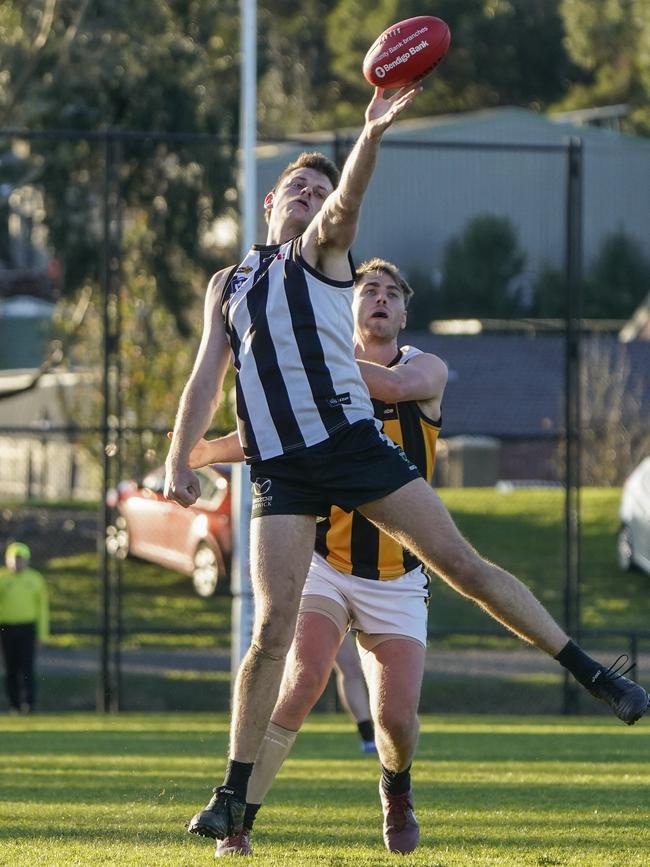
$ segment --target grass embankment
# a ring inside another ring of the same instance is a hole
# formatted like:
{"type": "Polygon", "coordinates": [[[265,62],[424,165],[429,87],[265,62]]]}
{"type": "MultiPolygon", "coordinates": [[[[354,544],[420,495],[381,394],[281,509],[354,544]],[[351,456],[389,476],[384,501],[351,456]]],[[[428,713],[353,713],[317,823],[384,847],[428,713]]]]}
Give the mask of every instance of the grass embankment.
{"type": "MultiPolygon", "coordinates": [[[[122,564],[122,617],[125,634],[124,647],[168,646],[188,648],[197,647],[229,647],[230,599],[222,594],[204,600],[193,591],[191,578],[144,561],[129,558],[122,564]],[[146,629],[176,631],[183,635],[147,634],[146,629]]],[[[92,646],[97,642],[88,636],[74,634],[78,627],[97,627],[101,593],[96,552],[87,552],[66,556],[56,556],[50,559],[43,570],[50,592],[52,625],[67,632],[53,637],[52,642],[55,646],[92,646]]]]}
{"type": "MultiPolygon", "coordinates": [[[[629,731],[615,722],[498,717],[486,719],[425,717],[414,771],[416,806],[422,832],[420,847],[407,863],[429,867],[521,867],[547,865],[562,867],[646,867],[650,850],[650,728],[641,725],[629,731]]],[[[4,770],[0,783],[0,864],[63,867],[99,865],[175,867],[213,863],[211,842],[186,835],[183,824],[208,797],[226,748],[227,718],[189,715],[106,718],[78,715],[1,719],[0,751],[4,770]]],[[[346,719],[325,716],[308,722],[258,818],[254,837],[255,863],[269,867],[322,865],[364,867],[396,863],[382,846],[376,758],[360,755],[357,738],[346,719]]]]}
{"type": "MultiPolygon", "coordinates": [[[[525,582],[558,620],[562,621],[565,567],[564,558],[564,492],[559,489],[520,489],[504,493],[489,489],[441,489],[439,493],[462,531],[484,556],[512,572],[525,582]]],[[[618,525],[619,489],[591,488],[582,491],[582,572],[581,605],[583,629],[647,629],[650,622],[650,577],[639,572],[621,573],[617,566],[615,542],[618,525]]],[[[429,623],[431,627],[447,628],[451,627],[468,628],[487,625],[491,622],[481,611],[438,582],[433,582],[429,623]]]]}

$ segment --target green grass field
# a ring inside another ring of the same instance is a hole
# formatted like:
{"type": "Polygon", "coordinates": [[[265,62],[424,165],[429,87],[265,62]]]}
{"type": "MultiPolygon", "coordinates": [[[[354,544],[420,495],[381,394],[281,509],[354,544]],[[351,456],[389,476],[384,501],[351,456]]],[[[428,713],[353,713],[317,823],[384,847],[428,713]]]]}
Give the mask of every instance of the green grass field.
{"type": "MultiPolygon", "coordinates": [[[[642,723],[630,730],[613,721],[514,718],[425,717],[414,773],[417,811],[422,829],[421,847],[405,863],[439,867],[554,865],[584,867],[649,865],[650,861],[650,727],[642,723]]],[[[224,716],[188,715],[99,717],[95,715],[42,716],[27,718],[3,717],[0,723],[3,772],[0,784],[0,864],[10,867],[111,865],[149,867],[213,864],[211,843],[185,834],[183,825],[205,800],[223,768],[227,721],[224,716]]],[[[377,789],[377,759],[359,753],[357,737],[345,717],[318,716],[309,721],[259,817],[254,838],[255,862],[261,865],[390,865],[397,861],[383,849],[377,789]]]]}

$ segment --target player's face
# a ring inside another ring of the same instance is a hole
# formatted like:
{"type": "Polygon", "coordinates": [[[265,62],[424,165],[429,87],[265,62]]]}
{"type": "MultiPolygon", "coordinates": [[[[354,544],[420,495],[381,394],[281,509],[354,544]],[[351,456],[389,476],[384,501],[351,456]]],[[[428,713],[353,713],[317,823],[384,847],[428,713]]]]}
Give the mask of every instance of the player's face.
{"type": "Polygon", "coordinates": [[[332,192],[333,187],[328,177],[315,169],[307,168],[298,168],[283,178],[275,191],[267,196],[266,207],[270,209],[275,220],[290,221],[306,228],[314,217],[320,210],[326,198],[332,192]]]}
{"type": "Polygon", "coordinates": [[[353,307],[356,327],[360,334],[393,340],[406,325],[406,309],[402,290],[388,273],[381,271],[373,271],[362,275],[355,286],[353,307]]]}

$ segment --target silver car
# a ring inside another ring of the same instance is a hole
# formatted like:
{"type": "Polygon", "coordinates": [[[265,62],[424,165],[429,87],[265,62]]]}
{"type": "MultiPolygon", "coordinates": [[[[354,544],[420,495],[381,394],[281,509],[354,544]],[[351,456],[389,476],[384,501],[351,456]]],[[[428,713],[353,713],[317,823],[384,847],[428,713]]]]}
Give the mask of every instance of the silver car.
{"type": "Polygon", "coordinates": [[[617,542],[618,563],[621,569],[628,571],[637,567],[650,574],[650,457],[643,460],[627,479],[624,485],[620,510],[620,526],[617,542]]]}

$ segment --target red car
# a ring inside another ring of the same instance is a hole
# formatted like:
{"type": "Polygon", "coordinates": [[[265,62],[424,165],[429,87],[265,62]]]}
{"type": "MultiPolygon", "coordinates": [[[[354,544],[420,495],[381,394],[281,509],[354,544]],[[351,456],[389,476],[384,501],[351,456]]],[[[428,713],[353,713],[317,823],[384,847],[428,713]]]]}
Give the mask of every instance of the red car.
{"type": "Polygon", "coordinates": [[[155,470],[144,478],[141,484],[134,481],[123,481],[118,486],[116,503],[119,513],[115,528],[109,533],[108,550],[120,557],[128,553],[191,576],[195,590],[200,595],[206,597],[214,594],[219,580],[229,575],[232,549],[231,523],[230,467],[226,465],[212,465],[195,471],[201,482],[201,496],[194,505],[186,509],[163,497],[164,467],[155,470]]]}

